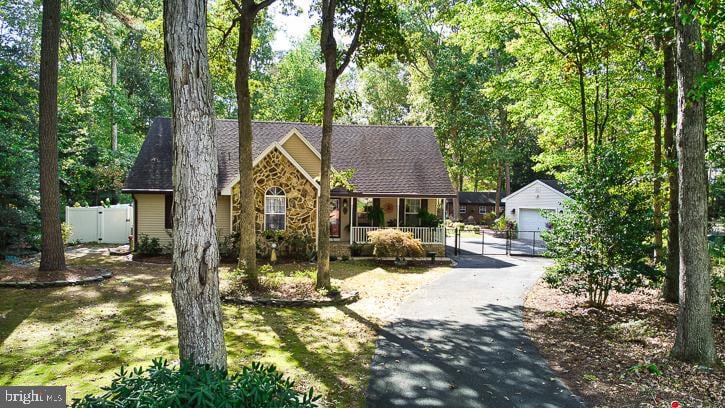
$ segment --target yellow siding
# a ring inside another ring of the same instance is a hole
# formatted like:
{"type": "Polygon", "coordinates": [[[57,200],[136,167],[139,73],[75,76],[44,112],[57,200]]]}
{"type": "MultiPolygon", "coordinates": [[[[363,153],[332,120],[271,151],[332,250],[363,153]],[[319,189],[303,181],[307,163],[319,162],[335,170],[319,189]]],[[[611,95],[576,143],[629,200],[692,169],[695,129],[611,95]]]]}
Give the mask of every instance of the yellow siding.
{"type": "Polygon", "coordinates": [[[384,212],[384,217],[386,225],[387,226],[388,221],[393,220],[397,220],[398,216],[397,198],[380,198],[380,206],[384,212]]]}
{"type": "Polygon", "coordinates": [[[221,241],[230,234],[231,220],[231,209],[230,204],[231,196],[222,196],[218,196],[217,209],[217,216],[216,220],[218,235],[218,240],[221,241]]]}
{"type": "MultiPolygon", "coordinates": [[[[171,230],[164,229],[165,216],[165,199],[164,194],[134,194],[138,208],[137,211],[137,219],[135,223],[137,229],[139,239],[142,235],[146,235],[150,238],[157,238],[162,246],[170,245],[171,239],[170,234],[171,230]]],[[[217,206],[217,223],[218,239],[221,240],[230,233],[230,196],[219,196],[217,206]]]]}
{"type": "Polygon", "coordinates": [[[316,154],[295,134],[290,137],[283,145],[283,147],[313,178],[320,176],[320,161],[316,154]]]}
{"type": "Polygon", "coordinates": [[[170,235],[164,227],[165,217],[165,198],[164,194],[135,194],[136,203],[138,207],[136,211],[137,219],[135,223],[137,230],[137,235],[139,239],[144,235],[150,238],[157,238],[162,246],[170,244],[171,240],[170,235]]]}

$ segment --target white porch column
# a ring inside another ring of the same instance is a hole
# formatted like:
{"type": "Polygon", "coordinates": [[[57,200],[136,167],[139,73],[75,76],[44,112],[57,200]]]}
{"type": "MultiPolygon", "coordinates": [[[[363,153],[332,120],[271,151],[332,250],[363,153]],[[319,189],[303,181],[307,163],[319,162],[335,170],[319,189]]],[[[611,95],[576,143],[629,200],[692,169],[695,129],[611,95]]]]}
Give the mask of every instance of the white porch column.
{"type": "Polygon", "coordinates": [[[400,206],[400,197],[396,198],[396,228],[399,228],[400,226],[400,219],[399,221],[400,215],[400,210],[399,212],[400,206]]]}
{"type": "Polygon", "coordinates": [[[354,197],[350,197],[349,200],[350,221],[350,225],[349,223],[350,228],[349,239],[351,245],[353,242],[353,215],[355,210],[356,212],[356,206],[352,205],[354,204],[354,197]]]}
{"type": "Polygon", "coordinates": [[[444,197],[442,200],[443,202],[443,206],[442,204],[443,210],[443,214],[442,218],[444,226],[445,226],[446,216],[447,216],[446,207],[446,201],[447,201],[444,197]]]}

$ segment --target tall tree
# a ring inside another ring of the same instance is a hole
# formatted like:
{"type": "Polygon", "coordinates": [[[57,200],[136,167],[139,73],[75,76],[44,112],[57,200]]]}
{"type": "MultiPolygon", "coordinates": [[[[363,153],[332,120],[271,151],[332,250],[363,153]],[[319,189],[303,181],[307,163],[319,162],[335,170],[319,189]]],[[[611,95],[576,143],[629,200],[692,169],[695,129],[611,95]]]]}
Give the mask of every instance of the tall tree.
{"type": "Polygon", "coordinates": [[[239,14],[238,46],[236,57],[236,73],[235,86],[237,99],[238,111],[240,194],[240,238],[239,267],[245,270],[249,285],[255,287],[259,285],[256,264],[256,243],[254,195],[252,140],[252,121],[251,100],[249,83],[250,69],[250,60],[252,48],[252,39],[254,31],[254,20],[259,12],[276,0],[267,0],[257,3],[253,0],[245,0],[241,2],[232,0],[239,14]]]}
{"type": "Polygon", "coordinates": [[[361,65],[379,55],[387,53],[393,54],[403,49],[399,28],[395,3],[384,0],[340,0],[321,0],[321,27],[320,44],[325,67],[324,97],[322,123],[320,192],[318,199],[317,239],[318,253],[317,288],[330,288],[330,267],[329,263],[330,249],[329,237],[330,196],[331,143],[333,126],[336,82],[348,66],[359,49],[358,61],[361,65]],[[350,36],[351,40],[347,46],[339,50],[335,35],[336,30],[350,36]]]}
{"type": "Polygon", "coordinates": [[[42,239],[42,250],[40,264],[40,271],[65,270],[64,247],[61,232],[59,212],[60,202],[58,164],[58,105],[57,101],[58,91],[58,62],[60,31],[60,0],[43,0],[41,50],[41,58],[39,84],[39,142],[40,188],[42,239]]]}
{"type": "Polygon", "coordinates": [[[680,303],[676,336],[672,354],[679,359],[707,365],[714,365],[716,358],[712,328],[708,243],[706,238],[707,224],[707,182],[705,155],[706,150],[704,104],[704,95],[700,85],[705,72],[700,24],[697,18],[695,0],[677,0],[675,4],[676,26],[678,101],[678,115],[676,133],[679,164],[679,201],[680,289],[680,303]]]}
{"type": "Polygon", "coordinates": [[[677,112],[676,70],[674,52],[674,47],[672,35],[666,35],[663,48],[664,64],[663,68],[664,130],[664,143],[667,166],[668,184],[669,188],[668,197],[668,222],[667,245],[667,256],[663,289],[663,296],[666,301],[677,304],[679,297],[679,234],[678,187],[677,150],[675,140],[675,127],[677,112]]]}
{"type": "Polygon", "coordinates": [[[164,33],[165,57],[172,99],[173,163],[172,171],[173,189],[173,233],[172,299],[176,309],[180,355],[181,359],[222,369],[227,367],[220,302],[218,268],[219,257],[215,224],[217,200],[217,178],[218,168],[212,91],[208,65],[206,7],[206,0],[164,0],[164,33]]]}

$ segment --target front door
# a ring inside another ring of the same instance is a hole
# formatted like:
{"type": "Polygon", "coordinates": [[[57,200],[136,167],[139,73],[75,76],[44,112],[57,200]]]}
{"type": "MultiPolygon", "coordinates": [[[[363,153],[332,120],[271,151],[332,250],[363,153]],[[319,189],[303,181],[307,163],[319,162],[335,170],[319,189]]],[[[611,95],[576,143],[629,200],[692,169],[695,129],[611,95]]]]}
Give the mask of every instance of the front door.
{"type": "Polygon", "coordinates": [[[340,198],[334,198],[330,200],[330,238],[340,238],[341,223],[340,216],[340,198]]]}

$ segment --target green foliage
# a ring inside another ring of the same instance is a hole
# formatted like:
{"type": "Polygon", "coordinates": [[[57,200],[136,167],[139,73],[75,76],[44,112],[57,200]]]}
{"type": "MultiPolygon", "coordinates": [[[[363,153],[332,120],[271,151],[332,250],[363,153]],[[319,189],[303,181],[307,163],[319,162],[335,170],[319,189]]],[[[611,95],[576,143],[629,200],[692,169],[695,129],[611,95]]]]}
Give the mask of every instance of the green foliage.
{"type": "Polygon", "coordinates": [[[256,243],[257,249],[257,258],[267,260],[271,257],[272,244],[276,245],[276,253],[278,258],[299,261],[308,261],[314,256],[315,242],[311,236],[298,232],[265,230],[262,235],[257,237],[256,243]]]}
{"type": "Polygon", "coordinates": [[[515,220],[507,219],[504,215],[500,215],[493,223],[492,228],[498,231],[512,231],[516,230],[516,224],[515,220]]]}
{"type": "Polygon", "coordinates": [[[429,212],[425,209],[421,208],[418,213],[419,218],[420,222],[420,226],[425,227],[433,228],[438,227],[441,223],[441,221],[436,215],[429,212]]]}
{"type": "Polygon", "coordinates": [[[231,374],[205,366],[196,366],[183,362],[179,368],[169,367],[167,361],[159,358],[154,360],[148,368],[144,369],[140,367],[130,370],[122,367],[109,386],[103,387],[105,393],[99,396],[88,395],[79,400],[74,400],[72,407],[77,408],[130,408],[213,407],[298,408],[315,407],[320,395],[315,395],[312,389],[302,394],[295,391],[293,382],[284,378],[273,365],[267,366],[255,362],[249,367],[244,367],[240,373],[231,374]]]}
{"type": "Polygon", "coordinates": [[[413,238],[413,234],[394,229],[381,229],[368,232],[368,237],[371,243],[374,247],[374,255],[378,257],[393,257],[402,259],[406,257],[418,257],[423,256],[424,252],[422,245],[419,240],[413,238]]]}
{"type": "Polygon", "coordinates": [[[330,171],[330,188],[333,189],[338,188],[342,188],[350,192],[354,191],[355,187],[351,181],[354,176],[355,170],[353,169],[349,169],[341,171],[330,171]]]}
{"type": "Polygon", "coordinates": [[[67,245],[69,242],[72,235],[72,231],[73,229],[71,225],[65,222],[64,222],[62,223],[61,224],[61,234],[63,243],[67,245]]]}
{"type": "Polygon", "coordinates": [[[494,212],[486,212],[481,218],[481,223],[488,226],[492,225],[496,219],[496,213],[494,212]]]}
{"type": "Polygon", "coordinates": [[[725,236],[713,236],[710,240],[710,255],[712,267],[711,282],[712,309],[713,317],[720,320],[725,319],[725,236]]]}
{"type": "Polygon", "coordinates": [[[155,256],[159,255],[164,251],[160,244],[158,238],[155,237],[149,238],[149,236],[142,234],[139,238],[137,244],[135,248],[135,253],[142,256],[155,256]]]}
{"type": "Polygon", "coordinates": [[[576,295],[587,294],[589,304],[600,306],[606,304],[610,291],[629,293],[657,279],[659,275],[648,259],[653,247],[650,242],[652,231],[651,210],[646,192],[638,185],[636,177],[627,161],[630,152],[625,144],[613,148],[598,148],[593,151],[593,158],[587,169],[582,162],[567,181],[567,190],[573,201],[567,202],[563,213],[550,215],[552,229],[542,234],[547,246],[547,255],[555,259],[554,265],[546,270],[545,280],[552,286],[576,295]]]}
{"type": "Polygon", "coordinates": [[[360,74],[361,81],[360,86],[362,96],[366,110],[365,115],[370,124],[387,125],[403,124],[410,108],[408,101],[409,76],[403,65],[396,61],[388,63],[382,61],[368,65],[360,74]]]}
{"type": "Polygon", "coordinates": [[[656,363],[650,363],[644,362],[646,363],[640,363],[636,364],[628,369],[628,371],[634,373],[638,374],[642,372],[645,372],[655,376],[661,376],[662,372],[656,363]]]}
{"type": "Polygon", "coordinates": [[[385,218],[383,209],[378,206],[371,206],[367,208],[367,215],[372,227],[383,227],[385,224],[384,218],[385,218]]]}

